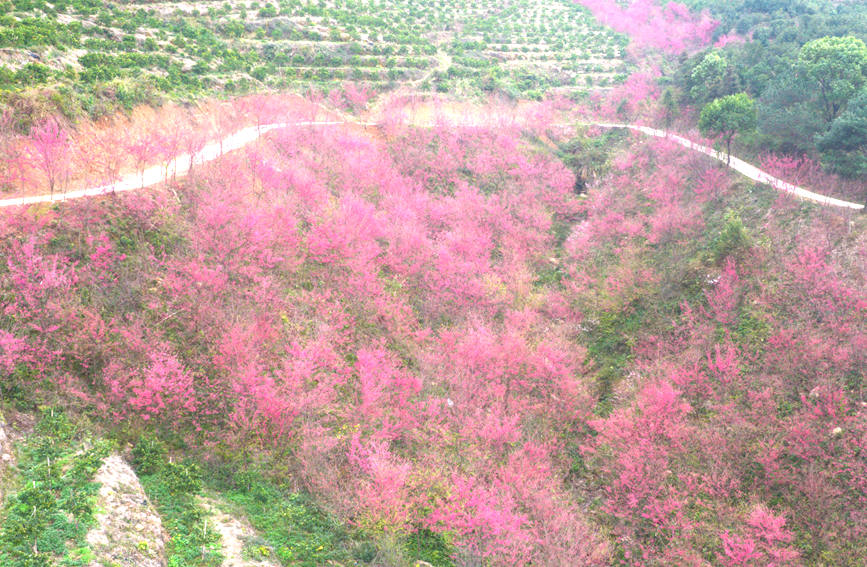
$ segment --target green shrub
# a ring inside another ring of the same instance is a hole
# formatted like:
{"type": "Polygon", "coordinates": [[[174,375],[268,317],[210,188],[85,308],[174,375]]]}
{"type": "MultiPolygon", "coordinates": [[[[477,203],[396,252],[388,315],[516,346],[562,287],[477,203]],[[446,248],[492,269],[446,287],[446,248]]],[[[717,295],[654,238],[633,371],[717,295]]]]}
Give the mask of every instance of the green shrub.
{"type": "Polygon", "coordinates": [[[166,462],[162,468],[160,473],[166,486],[172,494],[195,494],[200,492],[202,488],[202,476],[200,467],[194,463],[182,463],[166,462]]]}
{"type": "Polygon", "coordinates": [[[439,534],[423,528],[419,528],[415,532],[408,535],[405,540],[404,545],[405,553],[408,558],[416,561],[421,560],[437,567],[452,567],[454,564],[451,558],[456,551],[443,534],[439,534]]]}
{"type": "Polygon", "coordinates": [[[747,249],[751,246],[751,239],[739,215],[734,211],[729,210],[725,214],[723,227],[713,240],[711,244],[711,254],[713,258],[717,263],[732,255],[737,255],[738,253],[747,249]]]}
{"type": "Polygon", "coordinates": [[[164,444],[154,436],[147,435],[143,435],[135,446],[132,451],[132,462],[137,472],[144,475],[154,474],[160,471],[163,467],[166,461],[167,452],[164,444]]]}
{"type": "Polygon", "coordinates": [[[275,6],[271,4],[267,4],[261,8],[258,13],[259,17],[264,18],[269,18],[276,17],[278,12],[275,6]]]}
{"type": "Polygon", "coordinates": [[[47,66],[37,63],[28,63],[15,72],[15,78],[16,82],[22,85],[28,86],[46,83],[51,75],[51,71],[47,66]]]}
{"type": "Polygon", "coordinates": [[[227,489],[224,498],[242,510],[253,526],[261,533],[262,541],[257,547],[268,548],[283,565],[297,565],[352,564],[352,559],[367,562],[372,560],[379,554],[375,544],[368,538],[348,530],[319,508],[307,496],[289,491],[263,478],[261,474],[249,472],[221,475],[220,487],[227,489]]]}
{"type": "Polygon", "coordinates": [[[74,426],[70,421],[62,409],[50,407],[48,408],[42,408],[40,418],[36,425],[35,429],[36,433],[49,439],[53,442],[60,443],[64,443],[70,441],[76,432],[74,426]]]}

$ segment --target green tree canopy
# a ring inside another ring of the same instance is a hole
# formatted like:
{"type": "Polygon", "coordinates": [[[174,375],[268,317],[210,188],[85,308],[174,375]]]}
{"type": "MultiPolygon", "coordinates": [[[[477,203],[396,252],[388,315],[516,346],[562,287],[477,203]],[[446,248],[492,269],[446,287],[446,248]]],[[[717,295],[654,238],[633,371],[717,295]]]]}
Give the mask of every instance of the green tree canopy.
{"type": "Polygon", "coordinates": [[[862,90],[860,94],[850,102],[846,110],[833,122],[829,131],[823,135],[817,138],[817,147],[822,155],[822,159],[832,170],[846,177],[855,177],[867,175],[867,90],[862,90]]]}
{"type": "Polygon", "coordinates": [[[826,121],[831,121],[837,117],[850,99],[867,82],[867,45],[860,39],[850,36],[843,37],[825,37],[808,42],[800,50],[799,61],[806,74],[818,82],[826,121]]]}
{"type": "Polygon", "coordinates": [[[758,128],[763,137],[761,143],[773,151],[792,154],[812,152],[815,148],[815,135],[825,132],[829,126],[815,106],[815,93],[819,90],[814,81],[808,81],[801,75],[788,73],[780,76],[770,84],[757,100],[758,118],[758,128]]]}
{"type": "Polygon", "coordinates": [[[702,135],[714,138],[720,137],[726,141],[726,149],[730,163],[731,142],[736,134],[754,131],[757,123],[757,116],[755,100],[745,93],[740,93],[716,99],[708,104],[702,109],[699,122],[699,128],[702,135]]]}
{"type": "Polygon", "coordinates": [[[718,51],[714,50],[708,52],[701,61],[692,70],[689,75],[688,86],[690,96],[693,100],[703,102],[713,98],[715,94],[719,91],[728,67],[728,61],[718,51]]]}

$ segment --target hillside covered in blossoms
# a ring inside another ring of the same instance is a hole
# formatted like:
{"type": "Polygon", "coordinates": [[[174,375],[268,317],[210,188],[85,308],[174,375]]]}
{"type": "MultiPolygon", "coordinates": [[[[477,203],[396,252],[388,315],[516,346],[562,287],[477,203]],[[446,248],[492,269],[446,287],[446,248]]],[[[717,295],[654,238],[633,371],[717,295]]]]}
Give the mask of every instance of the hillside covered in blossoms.
{"type": "Polygon", "coordinates": [[[867,10],[852,2],[685,2],[598,0],[488,3],[349,2],[207,3],[12,2],[0,20],[0,566],[207,566],[867,566],[867,214],[867,10]],[[797,31],[783,29],[783,17],[798,19],[797,31]]]}

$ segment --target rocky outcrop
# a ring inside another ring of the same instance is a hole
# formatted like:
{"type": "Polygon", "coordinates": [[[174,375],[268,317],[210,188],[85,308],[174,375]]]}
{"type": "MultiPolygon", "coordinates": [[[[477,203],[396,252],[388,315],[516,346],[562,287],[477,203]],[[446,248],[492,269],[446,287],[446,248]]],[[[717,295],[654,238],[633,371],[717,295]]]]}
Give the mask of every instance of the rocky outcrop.
{"type": "Polygon", "coordinates": [[[148,500],[136,474],[125,460],[118,455],[112,455],[105,459],[93,480],[101,484],[97,498],[96,513],[97,526],[88,533],[87,541],[96,556],[89,567],[108,565],[119,567],[166,567],[165,546],[166,536],[159,516],[148,500]]]}

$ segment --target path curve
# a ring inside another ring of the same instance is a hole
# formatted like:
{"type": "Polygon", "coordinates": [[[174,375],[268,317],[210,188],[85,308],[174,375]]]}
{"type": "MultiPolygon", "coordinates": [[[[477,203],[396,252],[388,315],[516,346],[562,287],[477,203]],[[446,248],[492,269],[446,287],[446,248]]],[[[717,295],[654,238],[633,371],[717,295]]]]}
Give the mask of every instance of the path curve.
{"type": "MultiPolygon", "coordinates": [[[[348,118],[342,121],[312,121],[272,124],[248,127],[229,135],[221,141],[215,141],[208,144],[190,160],[190,154],[180,154],[168,166],[153,166],[140,173],[127,174],[114,183],[86,189],[60,193],[12,198],[0,200],[0,208],[41,203],[50,203],[140,189],[157,185],[165,180],[167,170],[174,177],[182,177],[190,171],[190,164],[200,165],[216,159],[226,152],[239,149],[257,140],[261,134],[277,129],[302,126],[330,126],[351,123],[362,126],[377,126],[376,122],[363,122],[348,118]]],[[[731,156],[728,166],[752,180],[770,185],[776,189],[801,199],[828,206],[857,210],[863,210],[866,205],[846,201],[810,191],[777,178],[738,158],[731,156]]],[[[598,122],[579,122],[568,124],[555,124],[555,126],[576,125],[628,129],[652,136],[671,140],[687,148],[707,155],[724,163],[728,162],[727,156],[723,153],[670,132],[634,124],[598,122]]]]}
{"type": "Polygon", "coordinates": [[[257,140],[261,134],[280,128],[303,126],[320,126],[343,125],[345,121],[303,121],[305,122],[282,123],[247,127],[227,136],[226,138],[208,143],[190,159],[190,154],[186,153],[179,155],[169,163],[167,168],[163,165],[152,166],[140,172],[128,173],[115,182],[87,189],[5,199],[0,200],[0,208],[41,203],[52,203],[87,197],[107,195],[150,187],[164,182],[167,176],[175,178],[185,176],[193,165],[200,165],[217,159],[224,153],[239,149],[257,140]]]}
{"type": "Polygon", "coordinates": [[[711,157],[727,164],[733,169],[754,181],[767,184],[778,190],[804,200],[815,202],[823,205],[858,210],[864,209],[866,205],[851,202],[816,193],[781,180],[734,156],[730,156],[730,164],[726,154],[692,141],[686,138],[666,131],[638,125],[619,123],[605,123],[587,122],[580,125],[607,128],[620,128],[633,130],[652,136],[671,140],[683,146],[711,157]]]}

